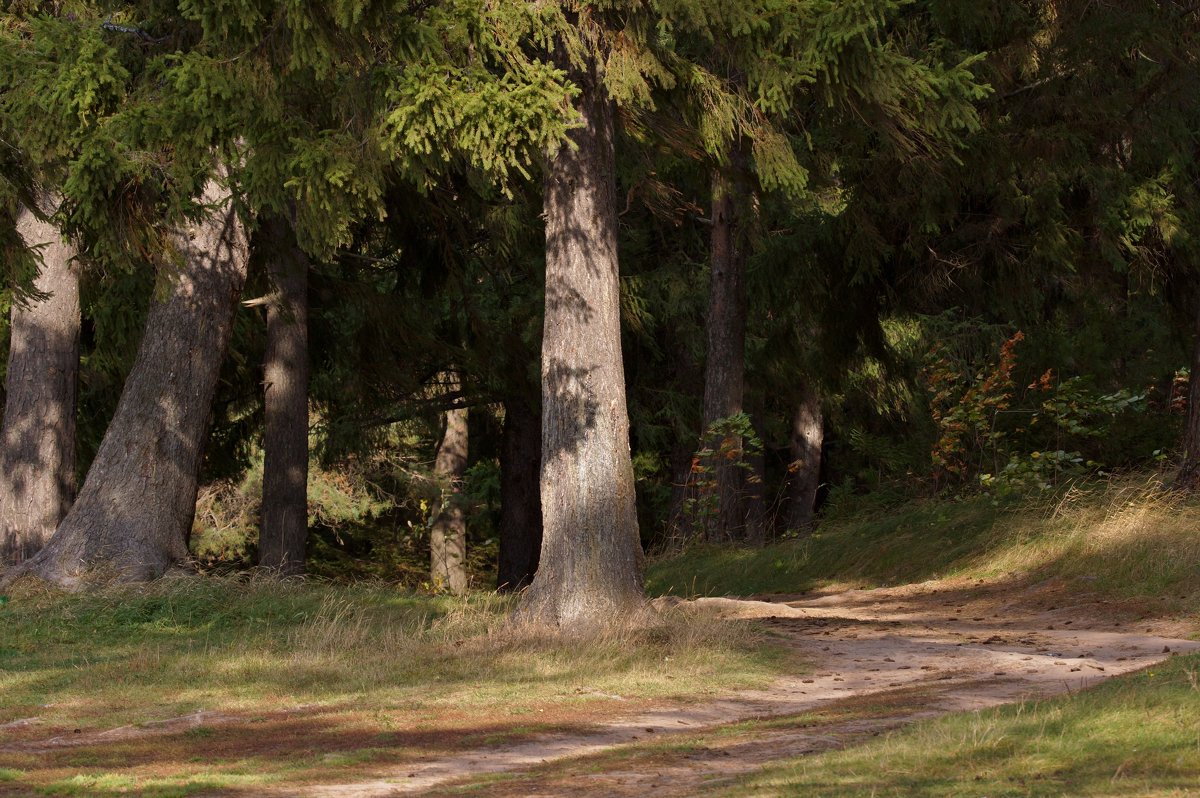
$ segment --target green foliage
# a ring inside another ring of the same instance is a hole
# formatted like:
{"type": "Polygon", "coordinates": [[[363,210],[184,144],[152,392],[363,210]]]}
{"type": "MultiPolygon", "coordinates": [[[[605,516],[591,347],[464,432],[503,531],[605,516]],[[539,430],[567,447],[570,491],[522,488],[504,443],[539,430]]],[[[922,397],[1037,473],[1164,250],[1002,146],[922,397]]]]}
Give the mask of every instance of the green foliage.
{"type": "Polygon", "coordinates": [[[701,448],[693,455],[688,484],[689,497],[684,500],[682,508],[687,528],[704,530],[713,528],[721,512],[722,495],[718,487],[718,468],[744,472],[744,480],[751,485],[756,478],[750,460],[762,454],[762,442],[757,435],[750,417],[745,412],[717,420],[709,425],[701,439],[701,448]]]}

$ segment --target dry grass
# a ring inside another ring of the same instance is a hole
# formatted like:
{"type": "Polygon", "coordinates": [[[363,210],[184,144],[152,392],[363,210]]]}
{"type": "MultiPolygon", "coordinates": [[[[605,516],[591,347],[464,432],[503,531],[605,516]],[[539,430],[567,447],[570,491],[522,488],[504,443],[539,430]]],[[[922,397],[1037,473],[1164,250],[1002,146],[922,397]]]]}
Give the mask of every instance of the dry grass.
{"type": "Polygon", "coordinates": [[[1029,581],[1057,578],[1078,580],[1090,589],[1122,597],[1167,597],[1187,610],[1200,607],[1200,499],[1170,490],[1158,475],[1124,477],[1021,500],[997,501],[985,496],[959,501],[917,501],[884,512],[826,523],[812,537],[755,550],[737,550],[702,547],[653,563],[648,581],[654,592],[682,595],[742,595],[797,592],[837,583],[863,587],[887,586],[951,577],[1029,581]]]}
{"type": "Polygon", "coordinates": [[[1170,489],[1157,476],[1150,478],[1129,477],[1089,488],[1072,488],[1050,501],[1032,502],[1014,516],[1010,533],[966,568],[983,575],[1007,572],[1080,578],[1097,583],[1097,587],[1130,596],[1160,596],[1167,593],[1179,598],[1200,597],[1200,504],[1192,497],[1170,489]]]}
{"type": "Polygon", "coordinates": [[[0,792],[90,795],[182,795],[197,791],[242,789],[253,795],[258,787],[399,767],[412,759],[552,729],[575,730],[658,699],[686,700],[771,681],[786,662],[753,628],[683,608],[631,617],[599,633],[572,637],[508,620],[509,599],[484,594],[458,599],[411,594],[385,585],[334,586],[253,578],[180,579],[71,596],[22,585],[0,609],[0,725],[23,719],[37,720],[0,730],[0,741],[15,748],[0,752],[0,792]],[[133,738],[94,736],[82,747],[36,749],[37,740],[128,726],[133,738]],[[153,724],[200,711],[216,714],[201,727],[153,724]],[[204,757],[194,756],[202,736],[204,757]]]}

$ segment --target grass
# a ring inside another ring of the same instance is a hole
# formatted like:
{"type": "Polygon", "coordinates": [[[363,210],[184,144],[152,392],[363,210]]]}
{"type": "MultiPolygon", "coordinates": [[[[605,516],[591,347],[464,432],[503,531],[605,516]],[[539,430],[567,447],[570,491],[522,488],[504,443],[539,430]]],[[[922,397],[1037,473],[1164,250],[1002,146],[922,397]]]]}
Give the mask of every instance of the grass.
{"type": "Polygon", "coordinates": [[[1191,609],[1200,606],[1200,512],[1200,501],[1169,491],[1155,478],[1129,478],[1100,484],[1074,487],[1051,496],[1004,500],[980,496],[959,501],[923,500],[823,523],[812,536],[759,549],[733,549],[703,546],[656,559],[648,571],[648,586],[651,593],[679,595],[745,595],[801,592],[834,584],[868,587],[896,585],[945,578],[1042,580],[1055,577],[1084,580],[1092,590],[1121,597],[1168,597],[1191,609]]]}
{"type": "Polygon", "coordinates": [[[847,749],[811,756],[772,766],[723,793],[728,798],[800,796],[807,798],[947,798],[951,796],[1026,797],[1043,796],[1148,797],[1193,795],[1200,791],[1200,692],[1197,688],[1200,657],[1176,657],[1161,666],[1113,680],[1092,690],[1049,701],[1011,705],[992,710],[952,715],[923,723],[847,749]]]}
{"type": "Polygon", "coordinates": [[[416,595],[378,584],[341,587],[301,582],[207,578],[173,580],[82,595],[64,595],[35,588],[16,589],[0,609],[0,724],[36,717],[36,722],[3,730],[5,741],[29,741],[132,725],[133,735],[86,745],[0,753],[0,796],[16,788],[51,795],[182,795],[216,789],[236,791],[372,764],[393,765],[416,756],[530,734],[532,729],[574,729],[651,699],[696,697],[769,682],[784,664],[784,656],[750,628],[689,612],[638,618],[598,636],[568,638],[507,622],[508,600],[488,594],[459,599],[416,595]],[[220,716],[139,738],[138,727],[204,710],[220,716]]]}

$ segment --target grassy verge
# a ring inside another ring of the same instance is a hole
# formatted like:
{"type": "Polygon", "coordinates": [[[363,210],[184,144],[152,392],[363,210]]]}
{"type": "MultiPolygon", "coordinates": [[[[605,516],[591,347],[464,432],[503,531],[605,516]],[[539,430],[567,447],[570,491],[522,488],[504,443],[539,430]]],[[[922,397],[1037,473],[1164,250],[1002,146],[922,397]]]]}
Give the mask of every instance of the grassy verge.
{"type": "Polygon", "coordinates": [[[401,762],[406,758],[519,737],[548,728],[576,728],[652,698],[685,698],[768,682],[784,662],[752,629],[686,612],[638,620],[604,635],[572,640],[507,623],[507,601],[491,596],[451,599],[415,595],[383,586],[342,587],[208,578],[164,581],[151,586],[69,596],[36,591],[14,592],[0,610],[0,726],[0,761],[0,793],[182,795],[205,790],[249,788],[401,762]],[[223,717],[159,733],[153,723],[199,711],[219,712],[223,717]],[[77,747],[70,737],[124,726],[133,729],[77,747]],[[39,749],[37,741],[56,736],[68,740],[39,749]]]}
{"type": "Polygon", "coordinates": [[[960,501],[926,500],[852,517],[827,521],[810,537],[753,550],[699,547],[654,561],[647,580],[652,593],[682,595],[742,595],[799,592],[834,583],[868,587],[903,584],[947,577],[1041,579],[1055,577],[1082,579],[1093,589],[1125,597],[1171,597],[1192,607],[1200,603],[1200,536],[1200,502],[1168,491],[1154,478],[1130,479],[1071,489],[1052,497],[999,501],[983,496],[960,501]]]}
{"type": "Polygon", "coordinates": [[[1110,681],[1093,690],[1045,702],[1013,705],[987,711],[954,715],[920,724],[864,744],[773,766],[724,793],[728,798],[758,796],[803,796],[813,798],[986,796],[993,798],[1008,796],[1191,796],[1200,791],[1200,692],[1197,688],[1200,657],[1175,657],[1162,666],[1110,681]]]}

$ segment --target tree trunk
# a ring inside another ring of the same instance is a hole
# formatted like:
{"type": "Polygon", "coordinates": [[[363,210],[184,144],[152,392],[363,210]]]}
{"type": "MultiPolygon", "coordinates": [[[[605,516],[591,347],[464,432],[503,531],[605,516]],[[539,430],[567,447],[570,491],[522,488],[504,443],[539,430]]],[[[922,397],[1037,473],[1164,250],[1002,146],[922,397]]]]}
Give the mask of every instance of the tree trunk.
{"type": "Polygon", "coordinates": [[[823,440],[823,418],[820,395],[811,385],[806,384],[802,387],[796,412],[793,421],[791,440],[791,455],[787,528],[793,531],[808,531],[812,526],[819,481],[823,440]]]}
{"type": "Polygon", "coordinates": [[[142,342],[113,417],[75,504],[45,547],[22,571],[72,588],[90,577],[138,581],[156,578],[187,557],[186,539],[194,516],[198,479],[213,397],[247,268],[248,242],[229,190],[210,180],[201,201],[213,211],[200,222],[172,236],[180,268],[163,274],[167,296],[151,303],[142,342]]]}
{"type": "Polygon", "coordinates": [[[541,433],[540,414],[523,398],[515,398],[505,402],[505,419],[501,457],[501,496],[499,562],[497,584],[500,591],[517,591],[529,585],[537,572],[542,538],[542,516],[539,481],[541,457],[541,433]]]}
{"type": "MultiPolygon", "coordinates": [[[[445,413],[445,430],[437,451],[434,471],[441,485],[441,495],[431,528],[431,583],[436,590],[446,590],[457,595],[465,592],[467,587],[466,554],[466,531],[465,512],[460,499],[463,475],[466,469],[468,457],[468,421],[466,408],[454,408],[445,413]]],[[[450,391],[458,391],[457,375],[450,375],[450,391]]]]}
{"type": "Polygon", "coordinates": [[[690,434],[676,442],[672,448],[670,456],[671,490],[668,509],[668,522],[667,533],[672,545],[684,545],[691,537],[693,532],[692,515],[688,510],[688,501],[696,498],[695,493],[695,477],[693,470],[695,446],[690,434]]]}
{"type": "Polygon", "coordinates": [[[38,553],[69,509],[75,493],[75,443],[77,380],[79,364],[80,309],[78,276],[73,262],[76,252],[53,225],[42,221],[27,209],[21,209],[16,227],[26,246],[39,252],[42,263],[34,288],[48,297],[12,307],[3,427],[0,437],[0,565],[22,562],[38,553]]]}
{"type": "Polygon", "coordinates": [[[740,173],[740,159],[735,158],[732,166],[720,170],[714,175],[713,190],[710,297],[707,321],[707,349],[703,406],[704,446],[715,454],[706,459],[700,500],[706,537],[714,543],[741,538],[744,533],[746,510],[743,495],[742,441],[739,435],[709,433],[713,424],[743,412],[744,359],[746,316],[744,278],[745,261],[742,243],[742,212],[745,207],[747,193],[744,178],[740,173]]]}
{"type": "Polygon", "coordinates": [[[542,372],[542,444],[541,499],[544,531],[539,571],[522,602],[523,615],[559,627],[580,627],[610,622],[643,600],[642,555],[637,522],[621,344],[614,141],[614,106],[606,95],[593,56],[586,71],[572,70],[571,79],[582,89],[578,103],[583,125],[570,133],[575,147],[564,144],[548,163],[544,184],[544,213],[546,220],[546,277],[542,372]]]}
{"type": "Polygon", "coordinates": [[[1191,491],[1200,489],[1200,298],[1197,298],[1192,349],[1192,357],[1187,402],[1187,406],[1183,444],[1183,459],[1176,483],[1177,487],[1191,491]]]}
{"type": "Polygon", "coordinates": [[[265,416],[263,491],[258,563],[285,576],[304,573],[307,530],[308,418],[308,308],[307,289],[308,259],[297,244],[288,220],[271,216],[263,222],[259,239],[267,249],[266,257],[273,288],[272,300],[267,307],[267,345],[264,364],[265,416]]]}

